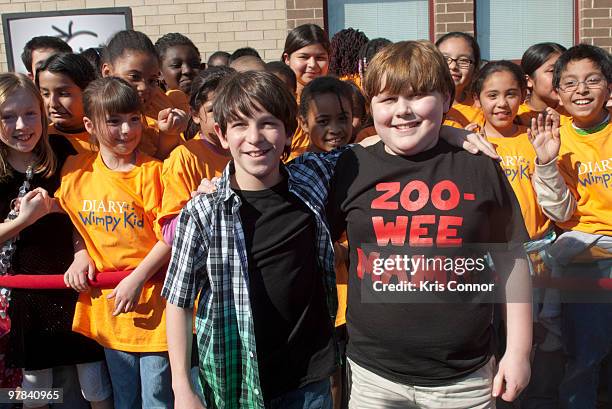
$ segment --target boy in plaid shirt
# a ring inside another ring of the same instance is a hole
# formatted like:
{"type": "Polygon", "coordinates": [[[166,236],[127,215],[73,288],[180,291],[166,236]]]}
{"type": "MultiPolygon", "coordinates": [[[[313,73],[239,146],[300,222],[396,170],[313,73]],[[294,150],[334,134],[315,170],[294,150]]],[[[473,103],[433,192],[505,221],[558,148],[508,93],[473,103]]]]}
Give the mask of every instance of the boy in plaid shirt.
{"type": "Polygon", "coordinates": [[[323,408],[332,408],[329,379],[336,367],[335,347],[332,334],[336,303],[333,247],[324,215],[325,203],[335,161],[342,151],[323,157],[309,153],[286,167],[280,161],[287,155],[296,125],[296,103],[284,85],[272,74],[261,72],[246,72],[230,78],[218,93],[213,109],[217,120],[216,131],[224,147],[231,151],[233,159],[223,173],[216,192],[199,196],[188,203],[179,216],[170,266],[162,294],[168,299],[168,342],[177,408],[202,407],[189,382],[192,317],[194,301],[200,293],[196,322],[201,378],[208,406],[216,408],[249,408],[280,407],[323,408]]]}

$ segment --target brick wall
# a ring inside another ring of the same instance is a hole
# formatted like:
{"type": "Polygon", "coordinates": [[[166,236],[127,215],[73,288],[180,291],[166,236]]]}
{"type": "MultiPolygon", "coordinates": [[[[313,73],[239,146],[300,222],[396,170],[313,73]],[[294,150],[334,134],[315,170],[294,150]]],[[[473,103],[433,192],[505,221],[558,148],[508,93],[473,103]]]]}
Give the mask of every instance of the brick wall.
{"type": "Polygon", "coordinates": [[[612,52],[612,0],[579,0],[580,10],[579,9],[580,24],[580,40],[585,43],[599,46],[605,49],[609,52],[612,52]]]}
{"type": "MultiPolygon", "coordinates": [[[[240,47],[249,46],[256,48],[265,60],[278,60],[282,52],[287,30],[287,19],[286,0],[245,0],[239,1],[217,0],[57,0],[39,1],[17,0],[0,0],[0,13],[4,13],[110,7],[119,7],[128,6],[132,8],[134,29],[144,32],[155,42],[161,35],[171,32],[179,32],[188,36],[198,47],[204,60],[214,51],[221,50],[231,52],[240,47]]],[[[2,30],[0,26],[0,72],[8,69],[2,30]]]]}
{"type": "Polygon", "coordinates": [[[474,34],[474,0],[434,0],[434,37],[437,39],[447,32],[458,31],[474,34]]]}
{"type": "Polygon", "coordinates": [[[310,23],[319,25],[320,27],[324,27],[324,9],[323,11],[324,4],[323,0],[286,0],[287,18],[287,29],[290,30],[300,25],[310,23]]]}
{"type": "MultiPolygon", "coordinates": [[[[199,48],[204,59],[217,50],[232,51],[239,47],[248,45],[258,49],[265,60],[277,60],[282,52],[287,31],[301,24],[312,23],[324,26],[324,4],[333,5],[333,0],[250,0],[42,0],[38,1],[18,0],[0,0],[0,13],[21,12],[128,6],[132,8],[135,29],[145,32],[154,41],[165,33],[178,31],[190,37],[199,48]]],[[[579,26],[580,41],[600,46],[612,52],[612,0],[578,0],[579,26]]],[[[475,28],[474,14],[475,0],[433,0],[434,30],[435,40],[448,31],[463,31],[474,34],[475,28]]],[[[7,71],[5,48],[0,26],[0,71],[7,71]]]]}

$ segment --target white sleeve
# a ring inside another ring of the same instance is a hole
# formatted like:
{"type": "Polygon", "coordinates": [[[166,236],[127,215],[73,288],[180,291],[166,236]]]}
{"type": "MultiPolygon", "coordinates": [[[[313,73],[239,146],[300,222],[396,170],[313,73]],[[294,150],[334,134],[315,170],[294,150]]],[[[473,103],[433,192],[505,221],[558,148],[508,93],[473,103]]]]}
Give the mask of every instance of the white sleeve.
{"type": "Polygon", "coordinates": [[[536,162],[533,183],[534,189],[537,195],[537,200],[542,209],[544,214],[554,221],[559,222],[563,222],[569,220],[576,210],[576,200],[559,171],[556,159],[548,163],[541,165],[536,162]]]}

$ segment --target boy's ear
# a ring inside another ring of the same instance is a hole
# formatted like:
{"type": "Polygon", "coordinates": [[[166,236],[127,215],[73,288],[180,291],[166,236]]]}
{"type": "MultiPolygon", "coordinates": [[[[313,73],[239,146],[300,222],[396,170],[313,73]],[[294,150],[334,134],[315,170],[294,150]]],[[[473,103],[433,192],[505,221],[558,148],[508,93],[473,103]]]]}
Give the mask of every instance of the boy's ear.
{"type": "Polygon", "coordinates": [[[214,130],[221,144],[224,149],[229,150],[229,144],[218,123],[216,121],[214,125],[214,130]]]}
{"type": "Polygon", "coordinates": [[[289,65],[289,57],[288,53],[283,53],[282,58],[285,64],[289,65]]]}
{"type": "Polygon", "coordinates": [[[110,64],[108,63],[103,63],[101,70],[102,74],[103,77],[107,77],[112,75],[112,68],[110,64]]]}
{"type": "Polygon", "coordinates": [[[83,121],[85,129],[89,134],[93,134],[94,129],[95,130],[93,122],[89,118],[85,116],[84,118],[83,116],[83,121]]]}
{"type": "Polygon", "coordinates": [[[298,130],[301,126],[302,131],[306,134],[309,135],[309,130],[307,121],[304,120],[301,115],[298,115],[298,130]]]}

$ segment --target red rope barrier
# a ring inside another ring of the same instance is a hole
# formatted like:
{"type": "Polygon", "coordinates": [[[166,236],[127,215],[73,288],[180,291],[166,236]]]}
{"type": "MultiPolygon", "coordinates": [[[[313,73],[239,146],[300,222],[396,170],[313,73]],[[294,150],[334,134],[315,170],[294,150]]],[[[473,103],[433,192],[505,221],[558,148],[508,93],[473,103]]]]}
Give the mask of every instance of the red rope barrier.
{"type": "MultiPolygon", "coordinates": [[[[533,279],[533,286],[537,288],[553,288],[563,290],[599,290],[612,291],[612,279],[608,278],[596,279],[573,278],[568,277],[562,278],[536,278],[533,279]]],[[[0,287],[8,288],[31,289],[66,289],[62,275],[6,275],[0,277],[0,287]]],[[[117,271],[115,272],[105,272],[97,274],[95,281],[89,283],[90,286],[104,289],[113,288],[124,278],[132,272],[130,271],[117,271]]]]}
{"type": "MultiPolygon", "coordinates": [[[[8,288],[29,289],[66,289],[63,275],[4,275],[0,277],[0,287],[8,288]]],[[[113,288],[124,278],[132,272],[130,271],[116,271],[114,272],[103,272],[97,274],[94,281],[89,281],[90,286],[104,289],[113,288]]]]}

